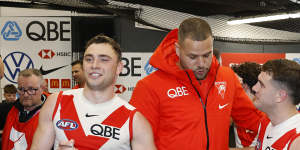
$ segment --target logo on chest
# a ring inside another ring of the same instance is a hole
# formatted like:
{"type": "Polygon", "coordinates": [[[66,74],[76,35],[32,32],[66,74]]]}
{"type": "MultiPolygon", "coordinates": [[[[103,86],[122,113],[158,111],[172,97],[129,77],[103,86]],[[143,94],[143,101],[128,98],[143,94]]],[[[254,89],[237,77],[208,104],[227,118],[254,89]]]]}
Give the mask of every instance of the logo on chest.
{"type": "Polygon", "coordinates": [[[226,82],[225,81],[223,82],[215,82],[215,85],[218,90],[218,94],[224,99],[225,94],[226,90],[226,82]]]}
{"type": "Polygon", "coordinates": [[[99,124],[95,124],[91,126],[90,131],[93,134],[97,136],[105,137],[109,138],[113,138],[114,139],[119,140],[120,136],[120,128],[118,128],[106,125],[99,124]]]}
{"type": "Polygon", "coordinates": [[[74,130],[78,128],[78,123],[75,122],[75,121],[68,119],[62,119],[58,121],[57,121],[56,125],[59,129],[66,130],[74,130]]]}
{"type": "Polygon", "coordinates": [[[186,87],[184,86],[179,87],[173,88],[168,90],[167,93],[168,97],[173,98],[175,98],[181,96],[189,95],[187,89],[186,91],[186,87]]]}

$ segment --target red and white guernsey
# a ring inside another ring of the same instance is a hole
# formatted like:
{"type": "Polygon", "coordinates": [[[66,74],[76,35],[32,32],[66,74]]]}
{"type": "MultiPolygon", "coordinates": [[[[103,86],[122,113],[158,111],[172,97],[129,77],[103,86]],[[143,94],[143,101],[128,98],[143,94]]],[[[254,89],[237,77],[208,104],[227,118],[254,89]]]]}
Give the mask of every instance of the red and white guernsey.
{"type": "Polygon", "coordinates": [[[261,130],[259,134],[258,142],[256,148],[256,150],[289,150],[290,145],[293,141],[296,138],[300,136],[300,114],[297,114],[285,121],[275,126],[272,125],[270,121],[266,119],[262,122],[262,126],[261,130]]]}
{"type": "Polygon", "coordinates": [[[116,96],[110,100],[106,102],[98,104],[92,103],[86,99],[83,95],[83,88],[61,92],[58,97],[56,104],[53,115],[53,123],[55,127],[56,136],[54,148],[57,149],[59,142],[74,139],[75,143],[75,147],[80,150],[94,150],[98,149],[105,150],[130,150],[130,143],[132,135],[132,119],[135,112],[135,108],[120,98],[116,96]]]}

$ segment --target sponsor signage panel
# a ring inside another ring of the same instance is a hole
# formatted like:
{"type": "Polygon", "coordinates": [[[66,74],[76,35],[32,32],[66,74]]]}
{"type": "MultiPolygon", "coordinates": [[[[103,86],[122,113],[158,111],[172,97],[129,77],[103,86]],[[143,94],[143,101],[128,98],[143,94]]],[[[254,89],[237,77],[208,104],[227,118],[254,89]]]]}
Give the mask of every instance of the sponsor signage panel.
{"type": "Polygon", "coordinates": [[[124,99],[128,101],[130,100],[132,93],[133,90],[137,82],[138,81],[149,74],[155,71],[155,67],[154,69],[149,63],[149,60],[152,54],[153,53],[123,53],[122,56],[122,62],[124,66],[122,71],[116,83],[115,88],[115,93],[117,94],[124,99]]]}
{"type": "Polygon", "coordinates": [[[225,66],[229,66],[233,64],[239,64],[243,62],[249,61],[251,62],[255,62],[261,64],[262,64],[269,60],[274,59],[285,58],[285,53],[222,53],[221,55],[222,61],[222,65],[225,66]]]}
{"type": "Polygon", "coordinates": [[[71,88],[71,61],[72,57],[71,44],[71,17],[0,17],[0,40],[1,54],[5,67],[5,76],[2,80],[1,85],[2,89],[7,84],[17,84],[17,77],[20,71],[29,68],[35,68],[41,71],[45,79],[48,79],[49,92],[56,92],[60,90],[65,90],[71,88]]]}
{"type": "Polygon", "coordinates": [[[286,53],[286,58],[291,60],[295,61],[300,64],[300,53],[286,53]]]}

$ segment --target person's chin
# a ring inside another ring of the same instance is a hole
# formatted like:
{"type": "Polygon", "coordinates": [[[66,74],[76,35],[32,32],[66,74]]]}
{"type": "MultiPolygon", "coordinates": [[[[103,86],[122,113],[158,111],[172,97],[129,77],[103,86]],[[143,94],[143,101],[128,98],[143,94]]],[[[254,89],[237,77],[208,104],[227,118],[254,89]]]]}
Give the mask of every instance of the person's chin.
{"type": "Polygon", "coordinates": [[[197,73],[195,74],[197,79],[197,80],[201,80],[205,79],[205,75],[207,74],[204,73],[197,73]]]}

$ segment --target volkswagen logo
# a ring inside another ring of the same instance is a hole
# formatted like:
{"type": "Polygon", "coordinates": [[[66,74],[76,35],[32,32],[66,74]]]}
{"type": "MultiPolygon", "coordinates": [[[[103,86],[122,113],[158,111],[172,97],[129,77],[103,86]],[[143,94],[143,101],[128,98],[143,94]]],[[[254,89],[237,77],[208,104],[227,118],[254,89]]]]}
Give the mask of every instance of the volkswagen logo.
{"type": "Polygon", "coordinates": [[[31,58],[26,54],[22,52],[13,52],[9,54],[4,58],[3,62],[6,68],[5,70],[5,74],[4,75],[7,80],[13,83],[17,83],[17,79],[18,73],[22,70],[32,68],[34,68],[34,64],[31,58]]]}

